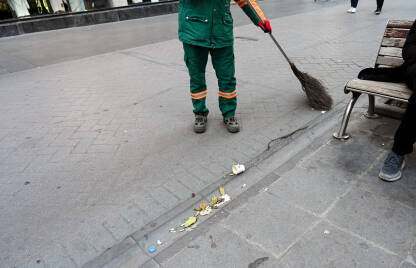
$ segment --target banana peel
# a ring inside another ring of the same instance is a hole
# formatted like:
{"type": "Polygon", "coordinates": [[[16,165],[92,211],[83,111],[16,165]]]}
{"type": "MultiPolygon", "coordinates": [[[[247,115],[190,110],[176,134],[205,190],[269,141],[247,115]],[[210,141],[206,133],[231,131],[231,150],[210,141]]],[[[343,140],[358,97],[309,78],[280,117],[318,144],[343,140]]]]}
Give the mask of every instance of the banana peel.
{"type": "Polygon", "coordinates": [[[191,226],[196,223],[197,219],[197,217],[193,216],[189,217],[186,221],[185,220],[184,227],[187,228],[191,226]]]}
{"type": "Polygon", "coordinates": [[[210,214],[212,210],[211,207],[207,207],[206,209],[202,210],[199,214],[199,215],[204,216],[210,214]]]}
{"type": "Polygon", "coordinates": [[[217,205],[218,199],[215,195],[213,195],[209,204],[211,206],[209,207],[213,207],[216,203],[217,205]]]}
{"type": "Polygon", "coordinates": [[[220,185],[218,185],[218,188],[221,195],[222,196],[226,194],[225,189],[220,185]]]}
{"type": "Polygon", "coordinates": [[[208,206],[207,203],[203,202],[199,204],[201,205],[200,206],[201,210],[205,210],[207,207],[208,206]]]}

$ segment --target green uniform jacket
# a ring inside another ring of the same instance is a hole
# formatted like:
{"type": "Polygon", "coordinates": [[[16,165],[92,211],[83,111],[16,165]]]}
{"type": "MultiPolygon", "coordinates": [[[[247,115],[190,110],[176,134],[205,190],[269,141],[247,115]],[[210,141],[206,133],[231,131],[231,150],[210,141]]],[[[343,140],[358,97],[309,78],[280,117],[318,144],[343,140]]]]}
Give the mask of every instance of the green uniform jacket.
{"type": "MultiPolygon", "coordinates": [[[[179,0],[179,40],[188,44],[212,48],[220,48],[234,45],[233,44],[233,21],[230,10],[230,0],[179,0]]],[[[254,0],[243,0],[247,2],[242,9],[256,25],[260,20],[263,15],[261,11],[260,18],[253,7],[252,9],[250,2],[255,4],[254,0]]]]}

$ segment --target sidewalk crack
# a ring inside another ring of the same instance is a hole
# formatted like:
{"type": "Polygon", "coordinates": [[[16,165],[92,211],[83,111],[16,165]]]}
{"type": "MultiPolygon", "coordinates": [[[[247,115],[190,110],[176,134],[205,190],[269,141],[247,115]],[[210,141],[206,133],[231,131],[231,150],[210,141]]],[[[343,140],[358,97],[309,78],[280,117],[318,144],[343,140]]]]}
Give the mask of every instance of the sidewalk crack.
{"type": "Polygon", "coordinates": [[[380,245],[357,234],[349,230],[339,226],[332,222],[327,219],[324,220],[324,221],[334,227],[350,235],[363,241],[372,246],[380,249],[386,253],[387,253],[390,255],[401,257],[400,255],[380,245]]]}
{"type": "Polygon", "coordinates": [[[261,244],[256,242],[249,239],[248,239],[235,230],[234,230],[223,224],[221,224],[223,228],[237,236],[241,239],[245,241],[250,245],[254,246],[271,255],[276,259],[277,259],[280,257],[277,255],[273,252],[267,249],[261,244]]]}

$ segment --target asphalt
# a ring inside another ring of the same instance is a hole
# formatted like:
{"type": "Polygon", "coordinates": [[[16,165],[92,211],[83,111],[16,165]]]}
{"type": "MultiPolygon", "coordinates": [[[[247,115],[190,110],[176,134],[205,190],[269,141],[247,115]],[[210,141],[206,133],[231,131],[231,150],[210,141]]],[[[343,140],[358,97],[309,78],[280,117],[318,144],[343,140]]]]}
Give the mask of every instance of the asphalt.
{"type": "MultiPolygon", "coordinates": [[[[391,144],[391,138],[398,121],[384,118],[372,121],[364,119],[356,112],[350,129],[353,139],[343,143],[332,140],[331,135],[337,127],[347,97],[342,91],[343,85],[363,68],[373,65],[386,21],[390,18],[413,19],[415,5],[403,0],[386,4],[380,17],[372,15],[373,3],[361,2],[357,15],[346,14],[347,5],[336,5],[320,8],[325,2],[318,3],[315,10],[272,19],[275,35],[299,68],[322,80],[335,100],[334,110],[326,113],[309,108],[303,94],[285,61],[269,38],[251,24],[237,26],[235,48],[239,97],[238,115],[242,124],[242,131],[235,135],[228,134],[222,124],[215,94],[208,94],[208,105],[211,110],[207,134],[195,135],[192,131],[192,110],[187,89],[188,79],[180,42],[174,39],[78,58],[46,63],[40,67],[20,69],[0,75],[0,214],[0,261],[7,267],[139,267],[177,267],[206,266],[246,267],[250,264],[289,267],[393,267],[414,265],[415,220],[412,155],[404,179],[394,184],[383,183],[376,178],[377,171],[391,144]],[[207,200],[219,183],[223,184],[234,200],[187,234],[171,234],[166,231],[184,221],[199,200],[207,200]],[[231,164],[244,163],[250,168],[241,176],[229,177],[231,164]],[[153,255],[146,250],[157,240],[164,242],[153,255]],[[210,235],[217,246],[213,250],[210,235]]],[[[210,92],[215,92],[216,78],[210,66],[207,77],[210,92]]],[[[18,46],[22,37],[3,39],[18,46]]],[[[366,99],[362,97],[356,111],[363,112],[366,99]]],[[[88,27],[63,31],[89,31],[88,27]]],[[[111,29],[115,25],[94,25],[111,29]]]]}

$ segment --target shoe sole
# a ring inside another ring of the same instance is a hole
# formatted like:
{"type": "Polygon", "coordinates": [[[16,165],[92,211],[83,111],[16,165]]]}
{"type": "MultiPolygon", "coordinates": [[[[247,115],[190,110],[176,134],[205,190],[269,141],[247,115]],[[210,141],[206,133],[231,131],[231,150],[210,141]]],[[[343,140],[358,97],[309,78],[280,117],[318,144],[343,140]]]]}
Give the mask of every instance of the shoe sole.
{"type": "Polygon", "coordinates": [[[205,122],[205,126],[203,127],[195,127],[194,125],[194,132],[198,134],[204,133],[206,131],[207,125],[206,127],[207,122],[205,122]]]}
{"type": "Polygon", "coordinates": [[[240,129],[230,130],[232,129],[227,128],[227,130],[231,133],[236,133],[240,131],[240,129]]]}
{"type": "Polygon", "coordinates": [[[205,123],[203,127],[201,126],[194,126],[193,129],[195,133],[200,134],[205,132],[207,127],[207,119],[203,122],[205,123]]]}
{"type": "Polygon", "coordinates": [[[240,128],[239,127],[234,129],[229,128],[227,124],[228,123],[223,122],[227,130],[231,133],[236,133],[240,131],[240,128]]]}
{"type": "Polygon", "coordinates": [[[194,132],[198,134],[204,133],[206,130],[206,128],[202,129],[203,128],[194,128],[194,132]]]}
{"type": "Polygon", "coordinates": [[[405,160],[403,160],[403,162],[399,172],[397,176],[392,178],[384,177],[384,176],[380,171],[379,176],[379,178],[384,181],[388,182],[392,182],[396,181],[400,179],[402,175],[402,170],[404,169],[405,165],[405,160]]]}

